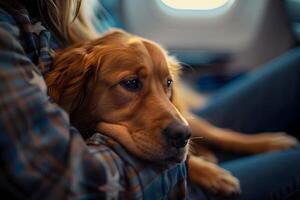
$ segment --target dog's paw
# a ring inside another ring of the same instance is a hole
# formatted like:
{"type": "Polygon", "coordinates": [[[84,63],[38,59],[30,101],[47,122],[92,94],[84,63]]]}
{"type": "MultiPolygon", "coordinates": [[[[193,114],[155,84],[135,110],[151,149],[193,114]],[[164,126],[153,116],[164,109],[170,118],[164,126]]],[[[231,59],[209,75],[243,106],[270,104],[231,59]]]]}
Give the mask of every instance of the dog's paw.
{"type": "Polygon", "coordinates": [[[190,180],[206,190],[210,193],[216,195],[229,196],[233,195],[240,194],[241,192],[239,181],[238,179],[233,176],[230,172],[224,169],[223,169],[212,163],[207,162],[198,158],[191,158],[189,162],[189,178],[190,180]]]}
{"type": "Polygon", "coordinates": [[[283,132],[279,133],[262,133],[254,135],[252,137],[250,140],[250,145],[252,146],[253,152],[254,153],[259,153],[272,151],[289,149],[290,148],[295,146],[299,144],[298,139],[283,132]]]}
{"type": "Polygon", "coordinates": [[[233,176],[230,172],[221,168],[217,166],[213,167],[215,168],[209,168],[211,169],[207,171],[207,175],[206,179],[202,182],[202,186],[209,192],[216,195],[216,194],[221,195],[228,196],[241,193],[240,188],[239,180],[233,176]]]}

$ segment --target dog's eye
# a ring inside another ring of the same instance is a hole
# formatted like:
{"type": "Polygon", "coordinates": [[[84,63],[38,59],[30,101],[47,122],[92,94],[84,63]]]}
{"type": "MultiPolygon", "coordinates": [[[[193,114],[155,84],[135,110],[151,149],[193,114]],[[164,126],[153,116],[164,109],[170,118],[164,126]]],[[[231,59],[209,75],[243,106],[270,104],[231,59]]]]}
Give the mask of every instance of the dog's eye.
{"type": "Polygon", "coordinates": [[[124,88],[130,91],[134,91],[132,92],[136,91],[140,90],[140,89],[142,85],[140,80],[138,79],[133,79],[129,80],[124,80],[120,82],[120,85],[124,88]]]}
{"type": "Polygon", "coordinates": [[[167,88],[170,88],[173,82],[173,80],[169,79],[167,81],[167,88]]]}

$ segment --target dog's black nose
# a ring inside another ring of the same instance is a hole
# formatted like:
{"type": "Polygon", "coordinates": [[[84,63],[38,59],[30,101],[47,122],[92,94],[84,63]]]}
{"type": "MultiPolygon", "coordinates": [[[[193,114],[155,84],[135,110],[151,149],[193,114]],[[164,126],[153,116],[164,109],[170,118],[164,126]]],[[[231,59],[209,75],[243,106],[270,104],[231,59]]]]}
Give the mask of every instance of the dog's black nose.
{"type": "Polygon", "coordinates": [[[186,146],[187,143],[189,138],[191,137],[191,130],[188,126],[178,122],[171,122],[163,131],[162,133],[165,137],[168,143],[173,147],[178,148],[176,149],[186,146]]]}

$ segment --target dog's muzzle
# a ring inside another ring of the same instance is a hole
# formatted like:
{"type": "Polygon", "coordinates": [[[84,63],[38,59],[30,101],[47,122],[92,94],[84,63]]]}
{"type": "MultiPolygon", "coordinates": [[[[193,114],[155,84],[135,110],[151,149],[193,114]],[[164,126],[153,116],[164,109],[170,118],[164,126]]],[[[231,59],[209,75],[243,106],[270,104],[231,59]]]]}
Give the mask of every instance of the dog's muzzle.
{"type": "Polygon", "coordinates": [[[172,121],[165,129],[163,129],[162,133],[164,136],[168,144],[170,144],[170,146],[175,148],[178,149],[185,147],[187,145],[188,141],[191,136],[191,131],[190,127],[181,123],[176,121],[172,121]]]}

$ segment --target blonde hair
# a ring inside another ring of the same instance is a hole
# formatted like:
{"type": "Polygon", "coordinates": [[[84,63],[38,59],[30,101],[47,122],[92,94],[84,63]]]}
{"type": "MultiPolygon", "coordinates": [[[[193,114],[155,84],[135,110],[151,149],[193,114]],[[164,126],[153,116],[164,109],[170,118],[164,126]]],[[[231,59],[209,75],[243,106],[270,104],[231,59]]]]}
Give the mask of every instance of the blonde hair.
{"type": "Polygon", "coordinates": [[[84,7],[83,2],[87,2],[91,3],[92,0],[36,0],[9,0],[11,1],[4,0],[0,0],[0,4],[9,7],[13,7],[16,2],[20,2],[28,7],[33,7],[41,19],[44,25],[56,35],[62,42],[66,42],[70,44],[84,40],[93,39],[97,37],[97,34],[91,23],[84,12],[84,7]]]}
{"type": "MultiPolygon", "coordinates": [[[[42,19],[56,35],[62,39],[66,40],[67,42],[72,43],[84,40],[90,39],[94,39],[97,35],[97,34],[93,27],[91,23],[87,18],[84,12],[83,2],[82,0],[36,0],[40,4],[38,8],[42,19]]],[[[88,0],[83,1],[87,3],[88,0]]]]}

